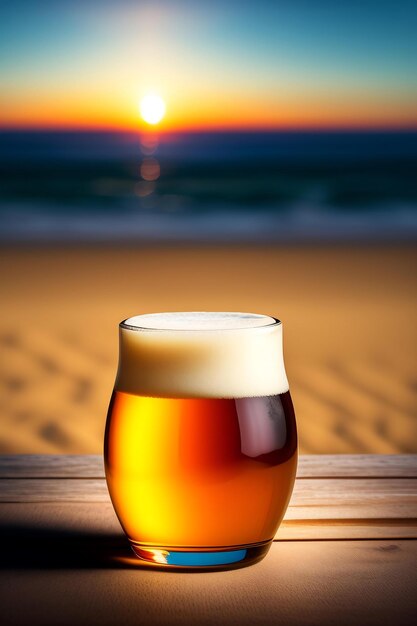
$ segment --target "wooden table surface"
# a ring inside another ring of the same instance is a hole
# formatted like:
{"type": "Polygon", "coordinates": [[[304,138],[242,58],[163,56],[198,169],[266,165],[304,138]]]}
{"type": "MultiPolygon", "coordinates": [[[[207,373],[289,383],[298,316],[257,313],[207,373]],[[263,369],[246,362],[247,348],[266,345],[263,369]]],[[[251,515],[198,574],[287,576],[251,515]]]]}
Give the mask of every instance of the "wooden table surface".
{"type": "Polygon", "coordinates": [[[155,571],[139,564],[132,556],[111,505],[105,483],[101,456],[25,456],[0,456],[0,525],[2,530],[0,624],[82,625],[87,624],[114,625],[173,624],[217,625],[334,625],[411,624],[417,622],[417,456],[301,456],[293,496],[285,518],[265,559],[256,565],[232,571],[197,573],[155,571]]]}

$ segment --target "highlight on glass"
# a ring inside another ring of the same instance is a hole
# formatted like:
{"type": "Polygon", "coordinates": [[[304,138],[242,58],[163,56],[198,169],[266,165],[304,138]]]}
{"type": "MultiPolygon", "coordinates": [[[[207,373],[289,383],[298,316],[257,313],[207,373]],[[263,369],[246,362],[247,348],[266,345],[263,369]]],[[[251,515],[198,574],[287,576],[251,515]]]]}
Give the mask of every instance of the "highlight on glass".
{"type": "Polygon", "coordinates": [[[273,317],[249,313],[218,313],[193,312],[145,314],[129,318],[120,324],[120,349],[119,366],[107,418],[104,455],[107,484],[115,511],[137,557],[157,567],[170,568],[231,568],[251,564],[263,558],[268,551],[288,505],[294,483],[297,464],[297,437],[295,417],[283,360],[281,322],[273,317]]]}

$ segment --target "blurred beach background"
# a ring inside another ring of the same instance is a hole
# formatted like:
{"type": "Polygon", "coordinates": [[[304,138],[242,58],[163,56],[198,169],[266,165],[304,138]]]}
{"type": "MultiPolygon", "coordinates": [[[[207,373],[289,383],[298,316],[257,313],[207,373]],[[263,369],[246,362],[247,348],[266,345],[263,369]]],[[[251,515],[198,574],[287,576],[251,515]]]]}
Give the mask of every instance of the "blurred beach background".
{"type": "Polygon", "coordinates": [[[386,453],[417,452],[417,333],[416,328],[417,279],[417,7],[414,2],[368,1],[343,4],[325,1],[184,1],[17,0],[0,6],[0,453],[101,453],[107,407],[117,367],[118,322],[134,314],[178,310],[222,310],[267,313],[283,320],[286,365],[297,415],[301,453],[386,453]]]}

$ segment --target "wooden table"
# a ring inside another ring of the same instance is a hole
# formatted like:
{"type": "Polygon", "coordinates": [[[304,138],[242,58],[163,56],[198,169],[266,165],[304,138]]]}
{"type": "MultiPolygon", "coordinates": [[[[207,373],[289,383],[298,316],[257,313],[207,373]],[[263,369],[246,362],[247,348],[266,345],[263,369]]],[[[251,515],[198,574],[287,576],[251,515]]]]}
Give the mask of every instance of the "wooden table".
{"type": "Polygon", "coordinates": [[[417,456],[350,456],[303,456],[300,460],[295,490],[284,521],[266,558],[256,565],[239,570],[207,573],[163,572],[143,567],[132,557],[109,500],[103,475],[102,458],[94,456],[0,456],[0,523],[2,532],[0,624],[84,625],[89,624],[141,625],[145,624],[246,625],[342,625],[411,624],[417,617],[416,555],[417,551],[417,456]]]}

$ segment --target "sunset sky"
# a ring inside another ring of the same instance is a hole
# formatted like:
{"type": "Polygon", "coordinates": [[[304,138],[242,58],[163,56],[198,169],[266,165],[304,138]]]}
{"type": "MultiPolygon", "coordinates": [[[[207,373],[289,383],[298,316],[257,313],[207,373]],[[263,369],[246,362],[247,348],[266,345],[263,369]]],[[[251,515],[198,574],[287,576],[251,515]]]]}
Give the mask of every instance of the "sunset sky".
{"type": "Polygon", "coordinates": [[[149,91],[159,94],[166,102],[166,114],[160,125],[162,130],[290,128],[417,128],[417,2],[287,0],[160,1],[138,2],[124,0],[14,0],[0,5],[0,128],[137,128],[141,126],[139,102],[149,91]]]}

